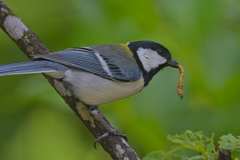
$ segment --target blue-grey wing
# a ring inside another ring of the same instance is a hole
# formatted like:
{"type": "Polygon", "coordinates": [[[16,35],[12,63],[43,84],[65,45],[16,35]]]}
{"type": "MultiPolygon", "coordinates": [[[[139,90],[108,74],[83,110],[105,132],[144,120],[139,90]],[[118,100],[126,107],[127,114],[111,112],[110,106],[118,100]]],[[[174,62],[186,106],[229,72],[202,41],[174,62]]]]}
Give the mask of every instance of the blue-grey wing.
{"type": "Polygon", "coordinates": [[[106,63],[109,70],[110,71],[106,71],[103,66],[99,59],[96,55],[94,50],[90,48],[86,47],[81,47],[83,48],[74,48],[68,49],[61,51],[56,52],[46,55],[34,55],[34,59],[33,60],[39,59],[43,59],[59,63],[76,69],[80,69],[100,76],[104,78],[116,81],[124,82],[128,82],[135,81],[139,79],[141,75],[139,70],[133,70],[128,72],[124,71],[118,66],[114,64],[106,58],[102,57],[106,63]]]}

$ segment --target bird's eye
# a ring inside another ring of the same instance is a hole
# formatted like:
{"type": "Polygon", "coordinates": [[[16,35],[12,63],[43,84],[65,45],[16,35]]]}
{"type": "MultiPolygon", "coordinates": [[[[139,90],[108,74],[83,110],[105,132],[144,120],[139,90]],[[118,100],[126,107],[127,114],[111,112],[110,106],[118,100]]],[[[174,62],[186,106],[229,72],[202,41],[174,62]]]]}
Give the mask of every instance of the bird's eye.
{"type": "Polygon", "coordinates": [[[163,55],[163,50],[162,49],[158,49],[157,52],[161,55],[163,55]]]}

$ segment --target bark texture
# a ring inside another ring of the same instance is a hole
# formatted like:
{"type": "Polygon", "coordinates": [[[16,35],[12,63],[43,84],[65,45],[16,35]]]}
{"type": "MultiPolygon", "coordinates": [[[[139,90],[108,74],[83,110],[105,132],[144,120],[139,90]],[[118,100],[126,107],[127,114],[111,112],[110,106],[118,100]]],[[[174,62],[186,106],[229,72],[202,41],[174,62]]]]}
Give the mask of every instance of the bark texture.
{"type": "MultiPolygon", "coordinates": [[[[25,54],[31,59],[31,55],[36,54],[49,54],[50,52],[46,46],[42,42],[36,34],[27,27],[22,21],[8,6],[3,0],[0,0],[0,26],[5,33],[12,39],[25,54]]],[[[49,82],[56,90],[69,106],[86,126],[91,132],[95,138],[97,138],[107,132],[102,124],[92,116],[87,107],[81,102],[72,95],[71,91],[64,87],[61,81],[51,78],[50,76],[44,75],[49,82]]],[[[109,153],[112,158],[116,160],[124,159],[125,160],[139,160],[139,157],[122,137],[118,136],[109,135],[108,137],[103,139],[99,142],[106,152],[109,153]]],[[[101,114],[102,118],[106,120],[103,114],[98,110],[96,111],[101,114]]]]}

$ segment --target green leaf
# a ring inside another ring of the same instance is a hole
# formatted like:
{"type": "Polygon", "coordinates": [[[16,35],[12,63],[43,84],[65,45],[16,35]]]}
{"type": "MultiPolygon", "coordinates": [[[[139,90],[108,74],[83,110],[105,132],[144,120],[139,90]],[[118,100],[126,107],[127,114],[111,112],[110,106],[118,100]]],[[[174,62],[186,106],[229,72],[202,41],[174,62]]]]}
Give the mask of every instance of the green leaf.
{"type": "Polygon", "coordinates": [[[218,152],[215,151],[214,138],[214,134],[209,138],[204,135],[202,131],[197,132],[193,132],[188,130],[189,131],[187,131],[181,135],[176,135],[172,136],[168,134],[167,139],[174,143],[178,144],[177,145],[172,147],[173,149],[168,152],[165,153],[162,151],[153,152],[147,155],[143,160],[215,160],[218,156],[218,152]],[[175,154],[175,152],[183,149],[190,149],[196,151],[200,154],[192,157],[182,156],[175,154]]]}
{"type": "Polygon", "coordinates": [[[240,155],[240,138],[239,136],[235,137],[233,135],[229,134],[228,135],[224,135],[221,137],[220,138],[221,140],[219,142],[220,146],[219,144],[219,148],[226,150],[228,150],[232,153],[231,154],[232,159],[236,160],[239,159],[240,155]]]}
{"type": "MultiPolygon", "coordinates": [[[[182,149],[187,148],[193,150],[197,152],[203,156],[208,159],[213,159],[213,160],[218,157],[218,152],[215,151],[214,138],[214,134],[209,138],[204,135],[202,131],[196,132],[189,131],[189,130],[187,131],[181,135],[170,136],[169,134],[166,138],[174,143],[178,144],[180,145],[174,146],[172,147],[176,149],[174,151],[182,149]]],[[[173,151],[169,151],[172,152],[174,152],[173,151]]]]}

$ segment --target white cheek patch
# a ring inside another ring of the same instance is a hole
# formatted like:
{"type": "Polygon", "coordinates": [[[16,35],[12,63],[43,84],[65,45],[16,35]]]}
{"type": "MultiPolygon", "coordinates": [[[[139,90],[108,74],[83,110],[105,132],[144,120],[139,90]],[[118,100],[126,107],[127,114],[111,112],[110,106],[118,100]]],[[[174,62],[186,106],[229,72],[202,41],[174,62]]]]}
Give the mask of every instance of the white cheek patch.
{"type": "Polygon", "coordinates": [[[163,57],[157,53],[157,52],[150,49],[139,48],[137,51],[138,56],[145,70],[145,71],[149,72],[151,70],[156,68],[160,65],[165,63],[167,60],[163,57]]]}

